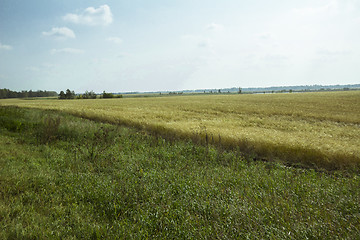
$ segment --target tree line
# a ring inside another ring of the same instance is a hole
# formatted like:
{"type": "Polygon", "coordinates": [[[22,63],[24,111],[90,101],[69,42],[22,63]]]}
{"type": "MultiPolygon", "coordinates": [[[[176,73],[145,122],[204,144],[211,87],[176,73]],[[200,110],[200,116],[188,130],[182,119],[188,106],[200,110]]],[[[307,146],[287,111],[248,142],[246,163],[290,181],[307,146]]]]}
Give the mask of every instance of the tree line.
{"type": "Polygon", "coordinates": [[[121,95],[115,95],[112,93],[106,93],[104,90],[103,93],[100,97],[101,98],[121,98],[124,97],[120,94],[121,95]]]}
{"type": "MultiPolygon", "coordinates": [[[[59,95],[59,99],[95,99],[97,98],[97,94],[95,92],[91,91],[87,91],[83,94],[80,94],[76,95],[74,91],[72,91],[69,89],[68,89],[64,92],[65,91],[61,91],[59,95]]],[[[120,95],[115,95],[111,93],[106,93],[104,90],[103,92],[100,96],[100,98],[121,98],[124,96],[120,95]]]]}
{"type": "Polygon", "coordinates": [[[57,92],[53,91],[44,91],[40,90],[36,91],[29,90],[31,91],[22,91],[20,92],[14,91],[4,88],[5,89],[0,89],[0,99],[13,98],[24,98],[43,97],[53,97],[58,95],[57,92]]]}

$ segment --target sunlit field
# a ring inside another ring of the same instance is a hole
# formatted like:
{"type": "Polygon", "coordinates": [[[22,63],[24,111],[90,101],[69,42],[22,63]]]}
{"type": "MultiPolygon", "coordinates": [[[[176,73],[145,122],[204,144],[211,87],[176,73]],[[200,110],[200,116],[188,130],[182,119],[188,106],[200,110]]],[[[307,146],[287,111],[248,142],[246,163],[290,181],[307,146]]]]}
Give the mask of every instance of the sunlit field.
{"type": "Polygon", "coordinates": [[[209,145],[202,146],[189,140],[169,140],[130,128],[75,117],[63,112],[12,107],[0,107],[0,239],[284,239],[359,239],[360,233],[360,179],[358,173],[349,171],[320,172],[313,169],[289,167],[277,162],[254,161],[238,152],[209,145]]]}
{"type": "Polygon", "coordinates": [[[29,100],[9,99],[0,101],[0,105],[14,105],[25,107],[62,110],[81,117],[137,127],[167,137],[176,137],[195,140],[203,144],[210,144],[219,145],[225,148],[232,148],[258,159],[265,159],[269,161],[281,161],[293,164],[298,164],[318,168],[334,169],[351,168],[357,168],[360,163],[360,91],[342,92],[275,94],[203,95],[135,98],[80,100],[29,100]]]}

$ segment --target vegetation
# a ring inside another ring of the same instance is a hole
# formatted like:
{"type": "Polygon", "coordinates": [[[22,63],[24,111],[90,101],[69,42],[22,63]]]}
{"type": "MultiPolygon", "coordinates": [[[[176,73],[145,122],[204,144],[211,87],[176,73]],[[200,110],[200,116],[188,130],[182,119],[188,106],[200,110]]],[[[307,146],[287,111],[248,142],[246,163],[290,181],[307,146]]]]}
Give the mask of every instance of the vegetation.
{"type": "Polygon", "coordinates": [[[103,93],[101,97],[104,98],[114,98],[114,95],[111,93],[106,93],[104,90],[103,93]]]}
{"type": "Polygon", "coordinates": [[[61,112],[0,106],[0,239],[9,239],[189,239],[357,239],[360,234],[360,179],[359,175],[348,172],[322,173],[309,169],[290,168],[273,162],[252,161],[243,157],[236,151],[228,151],[208,145],[203,146],[190,142],[151,136],[144,132],[99,122],[95,122],[71,116],[61,112]]]}
{"type": "Polygon", "coordinates": [[[74,91],[72,91],[69,89],[67,89],[65,94],[62,90],[59,95],[59,99],[75,99],[76,95],[74,91]]]}
{"type": "Polygon", "coordinates": [[[13,98],[25,98],[44,97],[52,97],[57,96],[57,93],[54,91],[41,91],[43,90],[35,91],[31,91],[33,90],[27,91],[22,91],[20,92],[12,91],[8,89],[4,88],[5,89],[0,89],[0,99],[13,98]]]}
{"type": "MultiPolygon", "coordinates": [[[[294,92],[307,92],[330,91],[341,91],[356,90],[360,90],[360,84],[350,84],[346,85],[309,85],[287,86],[269,87],[249,88],[245,88],[241,89],[243,93],[283,93],[288,92],[291,90],[294,92]]],[[[201,89],[197,90],[189,90],[183,91],[186,93],[193,93],[212,92],[217,90],[215,89],[201,89]]],[[[227,92],[234,93],[239,92],[238,88],[234,87],[232,88],[227,88],[221,89],[221,92],[227,92]]]]}
{"type": "Polygon", "coordinates": [[[95,92],[91,91],[89,92],[87,91],[83,94],[78,96],[79,99],[95,99],[97,98],[97,94],[95,92]]]}
{"type": "Polygon", "coordinates": [[[251,95],[243,94],[225,95],[179,96],[155,98],[125,98],[120,101],[113,99],[105,102],[93,100],[81,101],[83,100],[62,102],[54,100],[40,101],[2,100],[0,104],[50,109],[60,109],[85,118],[132,126],[152,132],[162,136],[178,137],[184,139],[199,139],[203,142],[221,146],[226,149],[238,149],[248,156],[258,159],[266,159],[270,161],[276,161],[280,160],[292,164],[299,164],[314,168],[325,168],[330,170],[347,168],[358,170],[360,161],[360,91],[343,92],[306,93],[288,94],[263,94],[251,95]]]}
{"type": "Polygon", "coordinates": [[[103,93],[100,97],[101,98],[121,98],[124,97],[120,94],[121,95],[115,95],[111,93],[106,93],[104,90],[103,93]]]}

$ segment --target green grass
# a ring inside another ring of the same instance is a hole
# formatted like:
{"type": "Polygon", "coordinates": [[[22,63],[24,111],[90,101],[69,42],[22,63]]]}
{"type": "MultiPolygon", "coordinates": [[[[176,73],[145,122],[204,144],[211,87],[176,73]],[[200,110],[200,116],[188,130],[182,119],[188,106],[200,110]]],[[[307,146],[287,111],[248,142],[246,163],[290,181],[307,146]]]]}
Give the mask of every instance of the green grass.
{"type": "Polygon", "coordinates": [[[0,107],[0,239],[178,239],[360,239],[360,176],[353,172],[317,172],[311,169],[290,168],[275,162],[265,162],[246,159],[237,151],[226,151],[210,146],[201,146],[188,141],[165,139],[124,127],[96,122],[74,117],[61,112],[33,110],[9,107],[0,107]]]}

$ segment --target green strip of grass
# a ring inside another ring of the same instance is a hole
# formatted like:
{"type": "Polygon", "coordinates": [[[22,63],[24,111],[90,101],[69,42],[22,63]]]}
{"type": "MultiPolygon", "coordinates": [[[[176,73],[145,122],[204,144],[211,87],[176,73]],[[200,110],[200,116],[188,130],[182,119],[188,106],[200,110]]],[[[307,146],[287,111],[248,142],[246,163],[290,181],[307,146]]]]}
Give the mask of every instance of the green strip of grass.
{"type": "Polygon", "coordinates": [[[169,141],[127,128],[85,120],[57,112],[0,107],[0,239],[114,239],[118,238],[201,239],[207,238],[232,239],[332,239],[336,238],[357,239],[360,234],[360,178],[358,174],[345,172],[321,173],[311,170],[289,168],[276,163],[256,162],[245,159],[237,152],[218,150],[212,147],[200,146],[184,141],[169,141]]]}

